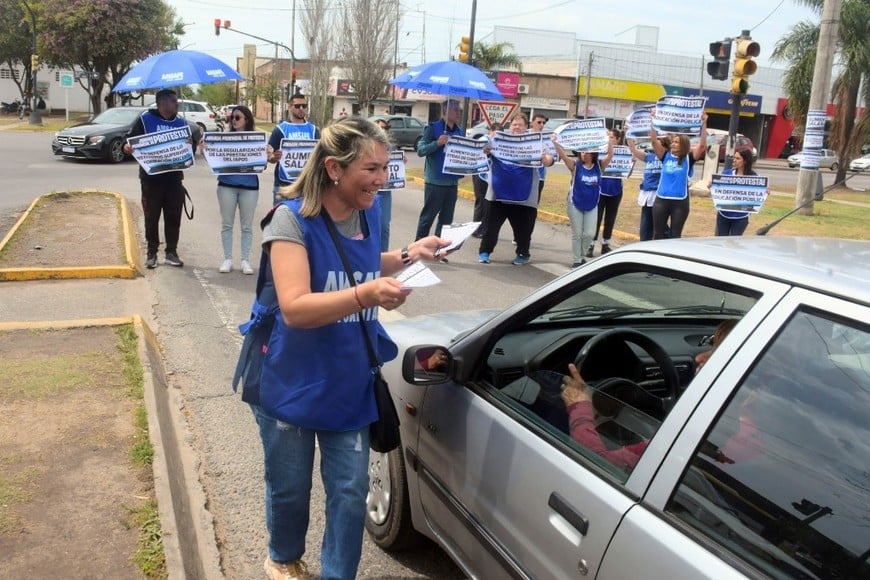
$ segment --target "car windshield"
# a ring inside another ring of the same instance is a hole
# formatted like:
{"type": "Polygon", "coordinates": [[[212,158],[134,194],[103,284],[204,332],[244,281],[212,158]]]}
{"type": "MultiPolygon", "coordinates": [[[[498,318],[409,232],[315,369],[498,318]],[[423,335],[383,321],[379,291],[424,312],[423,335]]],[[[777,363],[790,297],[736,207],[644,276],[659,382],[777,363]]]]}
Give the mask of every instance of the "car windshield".
{"type": "Polygon", "coordinates": [[[101,113],[92,119],[92,124],[113,124],[122,125],[132,123],[143,111],[136,108],[122,108],[111,108],[101,113]]]}
{"type": "Polygon", "coordinates": [[[610,278],[592,286],[555,305],[534,320],[538,322],[584,319],[656,317],[708,318],[712,316],[740,317],[753,306],[757,299],[725,290],[715,289],[683,279],[678,280],[664,275],[642,272],[632,272],[610,278]]]}

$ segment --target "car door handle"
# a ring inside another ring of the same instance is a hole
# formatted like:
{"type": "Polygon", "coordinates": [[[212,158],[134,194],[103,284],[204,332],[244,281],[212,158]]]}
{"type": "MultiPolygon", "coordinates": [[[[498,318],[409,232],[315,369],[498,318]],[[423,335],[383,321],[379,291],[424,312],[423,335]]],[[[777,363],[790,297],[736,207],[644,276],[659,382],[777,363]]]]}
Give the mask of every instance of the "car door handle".
{"type": "Polygon", "coordinates": [[[561,516],[577,530],[580,534],[585,536],[589,527],[589,520],[581,513],[577,511],[572,507],[559,495],[555,492],[552,492],[548,500],[548,506],[561,516]]]}

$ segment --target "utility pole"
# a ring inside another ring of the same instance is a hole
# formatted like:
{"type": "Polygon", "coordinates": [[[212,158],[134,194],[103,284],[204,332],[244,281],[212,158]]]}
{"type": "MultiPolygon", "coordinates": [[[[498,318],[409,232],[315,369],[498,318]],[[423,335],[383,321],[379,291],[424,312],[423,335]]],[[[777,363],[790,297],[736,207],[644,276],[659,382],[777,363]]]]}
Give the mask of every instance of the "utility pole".
{"type": "MultiPolygon", "coordinates": [[[[476,19],[477,0],[472,0],[472,11],[470,25],[469,41],[468,56],[470,65],[475,66],[474,59],[474,42],[476,19]]],[[[469,117],[469,106],[470,100],[466,97],[463,101],[463,106],[460,126],[466,130],[469,117]]]]}
{"type": "MultiPolygon", "coordinates": [[[[808,111],[825,111],[831,84],[831,73],[835,52],[838,34],[842,0],[825,0],[824,2],[812,84],[809,103],[808,111]]],[[[814,190],[818,182],[819,169],[810,170],[804,168],[802,162],[799,174],[795,199],[795,207],[805,206],[798,211],[803,215],[813,215],[813,204],[814,190]]]]}
{"type": "MultiPolygon", "coordinates": [[[[296,0],[293,0],[292,5],[292,15],[291,38],[291,45],[290,49],[291,59],[291,71],[296,71],[295,52],[295,41],[296,19],[296,0]]],[[[295,73],[292,73],[292,79],[289,93],[291,98],[295,93],[296,89],[295,84],[295,73]]]]}
{"type": "Polygon", "coordinates": [[[594,51],[590,51],[587,67],[586,89],[585,94],[584,110],[583,119],[588,118],[589,110],[589,101],[591,85],[591,76],[594,53],[594,51]]]}
{"type": "MultiPolygon", "coordinates": [[[[395,78],[397,74],[398,45],[400,12],[399,9],[399,0],[395,0],[396,4],[395,25],[394,54],[393,65],[393,78],[395,78]]],[[[390,93],[391,97],[390,104],[390,114],[395,114],[395,87],[390,84],[390,93]]]]}

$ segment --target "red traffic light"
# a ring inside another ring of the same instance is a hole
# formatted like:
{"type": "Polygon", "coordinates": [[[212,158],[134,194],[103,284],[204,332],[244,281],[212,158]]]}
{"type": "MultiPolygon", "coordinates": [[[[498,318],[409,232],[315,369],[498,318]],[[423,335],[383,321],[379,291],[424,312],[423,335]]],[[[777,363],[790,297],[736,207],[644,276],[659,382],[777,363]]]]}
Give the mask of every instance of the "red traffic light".
{"type": "Polygon", "coordinates": [[[218,36],[220,35],[221,19],[215,17],[214,21],[215,31],[215,35],[218,36]]]}

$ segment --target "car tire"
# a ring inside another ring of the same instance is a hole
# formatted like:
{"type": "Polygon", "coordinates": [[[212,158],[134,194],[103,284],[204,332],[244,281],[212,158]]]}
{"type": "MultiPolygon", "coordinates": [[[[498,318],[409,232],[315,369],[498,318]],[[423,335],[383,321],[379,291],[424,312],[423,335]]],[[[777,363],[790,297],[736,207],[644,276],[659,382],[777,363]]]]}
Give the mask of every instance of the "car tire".
{"type": "Polygon", "coordinates": [[[120,138],[115,138],[110,143],[108,147],[108,153],[107,160],[113,163],[119,163],[124,161],[126,157],[123,150],[123,140],[120,138]]]}
{"type": "Polygon", "coordinates": [[[369,491],[366,501],[366,511],[365,528],[376,545],[387,551],[399,551],[408,549],[417,545],[421,537],[417,531],[413,529],[411,518],[406,470],[401,447],[388,453],[380,453],[370,450],[369,467],[369,491]]]}
{"type": "Polygon", "coordinates": [[[832,172],[836,172],[838,170],[839,166],[837,162],[835,162],[831,165],[830,169],[832,172]]]}

